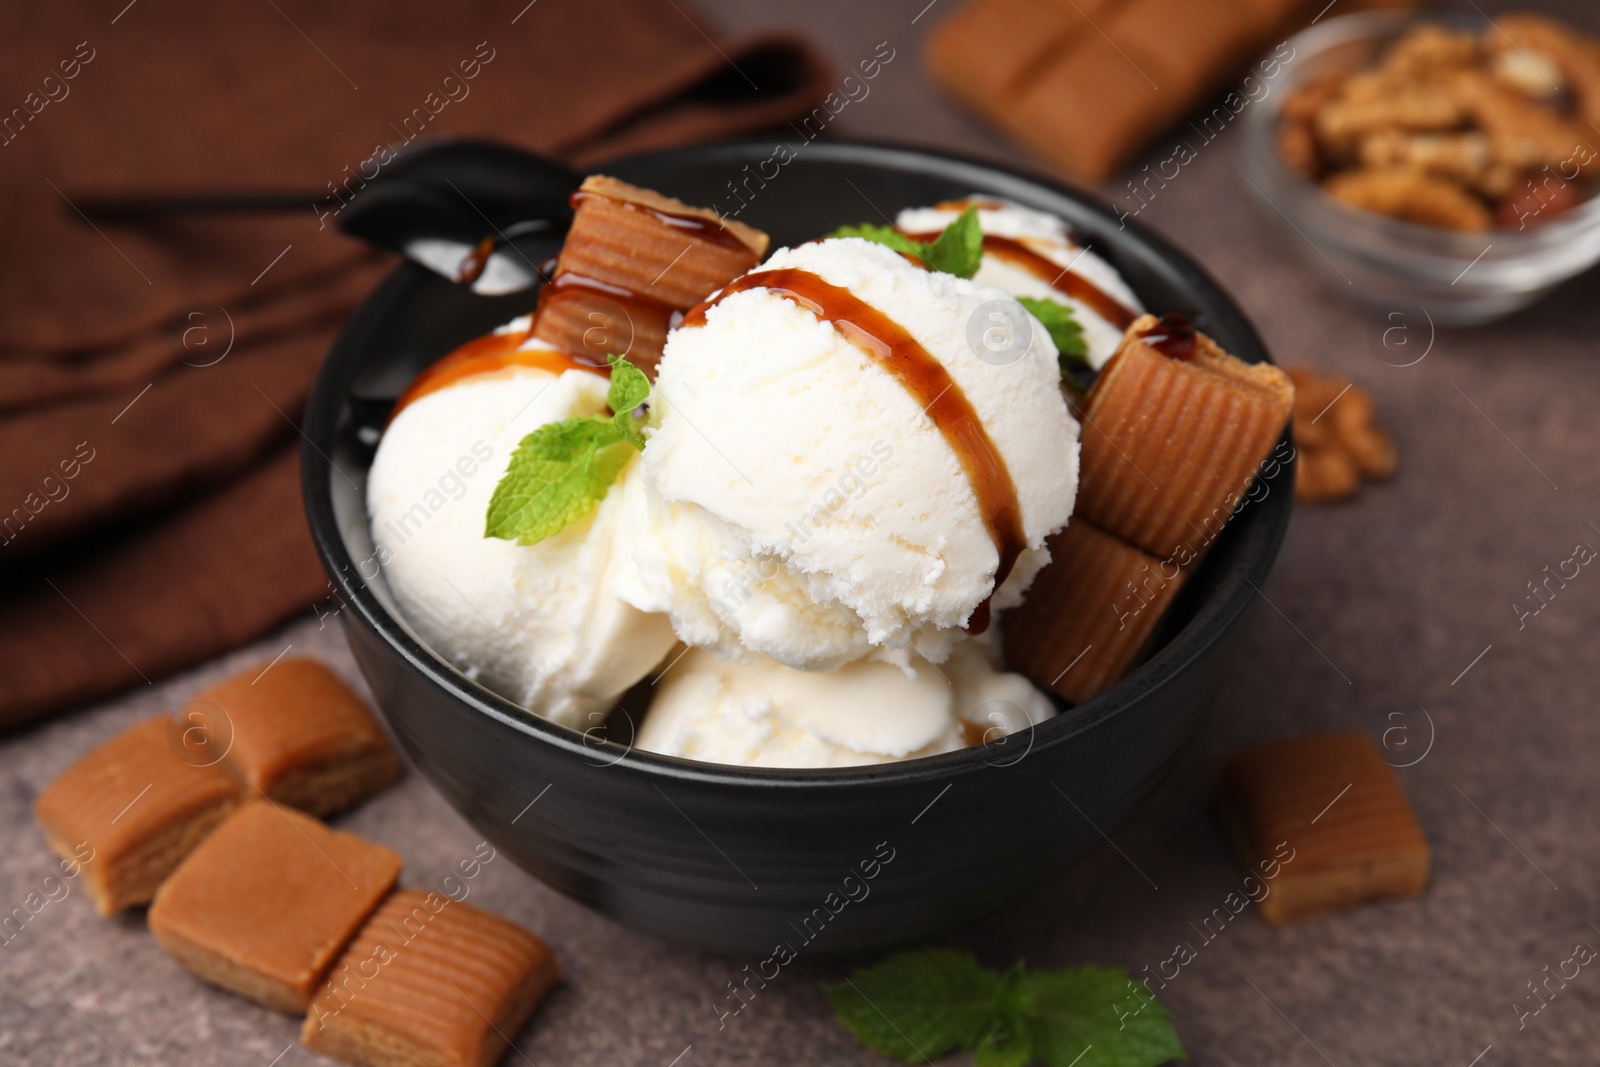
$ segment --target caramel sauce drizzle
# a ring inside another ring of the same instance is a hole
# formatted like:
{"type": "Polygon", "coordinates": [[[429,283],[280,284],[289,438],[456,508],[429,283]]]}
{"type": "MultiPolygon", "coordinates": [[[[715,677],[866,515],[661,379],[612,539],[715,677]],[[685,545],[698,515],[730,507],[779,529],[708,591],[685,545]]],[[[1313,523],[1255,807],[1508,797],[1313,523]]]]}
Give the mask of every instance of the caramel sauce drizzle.
{"type": "MultiPolygon", "coordinates": [[[[1027,544],[1017,491],[1006,464],[971,404],[944,366],[900,325],[850,292],[801,269],[782,268],[749,273],[729,284],[716,297],[690,310],[683,318],[682,327],[704,326],[707,310],[732,294],[760,287],[795,303],[828,323],[896,379],[930,418],[953,450],[975,494],[983,520],[999,555],[992,588],[999,589],[1027,544]]],[[[969,620],[968,632],[981,633],[990,623],[989,598],[985,598],[969,620]]]]}
{"type": "MultiPolygon", "coordinates": [[[[576,355],[549,349],[520,349],[532,335],[532,323],[526,330],[486,335],[463,345],[419,373],[397,400],[389,418],[419,398],[468,377],[518,366],[538,367],[558,374],[568,370],[582,370],[608,378],[610,368],[576,355]]],[[[628,318],[657,322],[664,333],[678,325],[684,315],[680,308],[646,294],[568,270],[556,273],[540,290],[533,320],[551,307],[567,301],[598,298],[616,305],[628,318]]],[[[586,199],[606,199],[630,209],[646,212],[667,226],[706,242],[743,251],[754,259],[755,252],[720,222],[696,215],[676,213],[590,191],[578,190],[568,200],[576,211],[586,199]]],[[[493,234],[471,249],[458,268],[457,282],[470,283],[480,278],[498,244],[493,234]]],[[[557,268],[558,259],[541,264],[540,273],[548,278],[557,268]]]]}
{"type": "Polygon", "coordinates": [[[1007,205],[997,200],[980,197],[968,197],[959,199],[940,201],[933,206],[934,210],[960,213],[970,206],[979,210],[1003,210],[1007,205]]]}
{"type": "Polygon", "coordinates": [[[1144,343],[1169,358],[1187,362],[1193,360],[1196,344],[1196,329],[1185,316],[1178,314],[1168,314],[1160,317],[1156,324],[1139,337],[1144,343]]]}
{"type": "Polygon", "coordinates": [[[541,288],[535,312],[535,318],[549,308],[566,301],[599,298],[617,305],[630,320],[635,318],[659,324],[663,332],[675,325],[682,313],[680,309],[671,304],[613,283],[606,282],[568,270],[563,270],[541,288]]]}
{"type": "MultiPolygon", "coordinates": [[[[985,252],[1021,267],[1062,293],[1083,303],[1120,330],[1125,330],[1138,317],[1136,313],[1086,278],[1036,252],[1021,240],[986,233],[982,238],[985,252]]],[[[909,239],[926,242],[938,238],[936,233],[907,233],[909,239]]]]}
{"type": "Polygon", "coordinates": [[[497,234],[491,234],[485,237],[464,256],[457,269],[456,280],[458,284],[473,284],[481,277],[497,247],[497,234]]]}
{"type": "Polygon", "coordinates": [[[753,250],[720,222],[699,215],[677,213],[593,191],[579,190],[571,195],[569,202],[576,211],[586,199],[605,199],[632,210],[646,212],[664,224],[711,243],[743,251],[753,256],[753,250]]]}
{"type": "Polygon", "coordinates": [[[567,370],[583,370],[609,379],[609,368],[560,351],[548,349],[519,349],[531,337],[531,325],[528,330],[486,335],[466,342],[422,371],[407,387],[396,401],[389,417],[389,423],[404,408],[418,399],[469,377],[503,370],[512,367],[536,367],[558,375],[567,370]]]}

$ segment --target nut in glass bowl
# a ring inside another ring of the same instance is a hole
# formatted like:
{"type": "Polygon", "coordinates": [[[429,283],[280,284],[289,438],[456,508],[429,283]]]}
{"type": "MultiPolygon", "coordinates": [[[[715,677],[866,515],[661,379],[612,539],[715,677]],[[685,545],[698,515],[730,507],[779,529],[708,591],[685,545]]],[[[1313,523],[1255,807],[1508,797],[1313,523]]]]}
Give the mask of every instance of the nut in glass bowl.
{"type": "MultiPolygon", "coordinates": [[[[1310,28],[1291,39],[1292,57],[1278,73],[1274,92],[1245,118],[1244,176],[1267,213],[1289,227],[1289,239],[1332,286],[1376,307],[1393,307],[1396,301],[1416,302],[1440,325],[1479,324],[1517,311],[1600,260],[1600,197],[1594,197],[1591,173],[1600,163],[1600,132],[1577,116],[1564,125],[1557,108],[1582,109],[1584,85],[1569,84],[1543,54],[1505,37],[1505,55],[1513,58],[1486,72],[1468,70],[1450,75],[1452,85],[1498,79],[1507,87],[1489,85],[1489,94],[1510,95],[1519,72],[1532,82],[1527,100],[1548,86],[1549,104],[1510,120],[1510,132],[1474,128],[1471,105],[1441,114],[1404,116],[1399,136],[1368,136],[1350,150],[1358,165],[1315,181],[1305,158],[1286,159],[1284,104],[1301,90],[1348,74],[1368,77],[1374,64],[1384,60],[1403,38],[1434,50],[1473,39],[1499,41],[1503,37],[1487,19],[1437,11],[1418,14],[1382,12],[1345,16],[1310,28]],[[1454,183],[1442,152],[1480,147],[1486,140],[1498,154],[1506,143],[1521,150],[1538,136],[1562,142],[1554,160],[1541,160],[1533,149],[1524,168],[1479,168],[1470,185],[1454,183]],[[1385,177],[1414,178],[1432,194],[1424,204],[1407,204],[1408,190],[1385,187],[1385,177]],[[1373,155],[1415,153],[1425,147],[1432,158],[1403,160],[1380,175],[1373,155]],[[1525,129],[1515,124],[1524,118],[1549,128],[1525,129]],[[1441,32],[1411,33],[1426,24],[1441,32]]],[[[1440,93],[1392,94],[1382,105],[1440,106],[1440,93]]],[[[1600,97],[1600,52],[1595,49],[1596,81],[1589,88],[1600,97]]],[[[1574,31],[1569,39],[1574,50],[1590,47],[1574,31]]],[[[1539,19],[1541,29],[1558,25],[1539,19]]]]}

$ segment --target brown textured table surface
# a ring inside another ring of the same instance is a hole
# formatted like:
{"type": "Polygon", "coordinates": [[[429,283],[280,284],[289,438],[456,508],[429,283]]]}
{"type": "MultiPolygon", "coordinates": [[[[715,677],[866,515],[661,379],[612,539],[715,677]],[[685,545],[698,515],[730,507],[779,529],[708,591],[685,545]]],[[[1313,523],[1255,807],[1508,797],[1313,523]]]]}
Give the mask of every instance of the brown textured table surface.
{"type": "MultiPolygon", "coordinates": [[[[1594,365],[1600,274],[1580,278],[1513,320],[1470,331],[1439,331],[1425,360],[1403,370],[1380,361],[1382,331],[1396,322],[1341,302],[1310,279],[1237,176],[1237,139],[1230,130],[1164,190],[1141,217],[1198,258],[1247,309],[1280,362],[1311,362],[1370,386],[1401,453],[1400,476],[1347,505],[1298,513],[1265,598],[1245,624],[1235,673],[1207,727],[1171,781],[1071,874],[1006,912],[946,939],[994,963],[1156,965],[1186,941],[1197,956],[1162,993],[1196,1064],[1590,1064],[1600,1057],[1600,976],[1584,971],[1519,1027],[1527,986],[1584,942],[1600,945],[1599,722],[1594,713],[1600,577],[1584,571],[1520,631],[1512,607],[1544,566],[1567,558],[1579,540],[1600,546],[1600,370],[1594,365]],[[1434,882],[1425,897],[1273,930],[1247,911],[1208,943],[1195,927],[1240,881],[1207,799],[1223,755],[1239,745],[1295,732],[1354,730],[1387,737],[1393,762],[1425,757],[1400,773],[1434,849],[1434,882]]],[[[840,967],[802,959],[720,1032],[709,1008],[739,964],[638,936],[556,895],[500,857],[473,883],[471,900],[535,929],[553,944],[570,979],[519,1037],[506,1063],[640,1065],[883,1063],[835,1024],[818,984],[840,967]]],[[[161,955],[137,914],[102,921],[76,887],[0,948],[0,1063],[221,1064],[261,1067],[326,1062],[296,1045],[297,1022],[202,985],[161,955]]],[[[912,141],[1018,163],[1017,153],[936,97],[919,70],[919,37],[955,0],[879,3],[700,0],[727,30],[789,25],[813,35],[843,69],[889,40],[897,58],[834,123],[838,134],[912,141]]],[[[29,814],[36,791],[87,749],[126,726],[290,645],[356,677],[339,633],[308,619],[230,658],[0,741],[0,911],[18,905],[55,866],[29,814]]],[[[414,773],[397,788],[337,822],[403,853],[406,885],[434,886],[479,839],[414,773]]],[[[1597,31],[1597,14],[1575,0],[1562,13],[1597,31]]]]}

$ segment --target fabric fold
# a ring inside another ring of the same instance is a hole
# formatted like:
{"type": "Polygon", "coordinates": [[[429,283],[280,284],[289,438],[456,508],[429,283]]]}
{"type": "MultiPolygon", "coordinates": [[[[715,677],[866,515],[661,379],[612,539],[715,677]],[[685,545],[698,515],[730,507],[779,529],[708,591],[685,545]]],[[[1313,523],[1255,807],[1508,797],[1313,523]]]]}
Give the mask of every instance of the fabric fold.
{"type": "Polygon", "coordinates": [[[313,377],[340,324],[396,260],[357,246],[313,210],[315,197],[358,192],[380,146],[395,151],[429,137],[492,137],[587,166],[606,157],[773,129],[816,106],[832,78],[825,62],[804,40],[783,35],[719,42],[683,0],[585,0],[584,5],[460,3],[441,25],[437,5],[399,0],[379,12],[297,2],[243,12],[190,1],[131,8],[111,26],[92,0],[67,0],[45,9],[0,9],[11,71],[54,71],[56,90],[0,133],[0,194],[12,209],[0,234],[0,729],[155,678],[258,636],[312,606],[326,587],[298,499],[297,426],[313,377]],[[305,211],[90,221],[78,206],[97,196],[303,190],[305,211]]]}

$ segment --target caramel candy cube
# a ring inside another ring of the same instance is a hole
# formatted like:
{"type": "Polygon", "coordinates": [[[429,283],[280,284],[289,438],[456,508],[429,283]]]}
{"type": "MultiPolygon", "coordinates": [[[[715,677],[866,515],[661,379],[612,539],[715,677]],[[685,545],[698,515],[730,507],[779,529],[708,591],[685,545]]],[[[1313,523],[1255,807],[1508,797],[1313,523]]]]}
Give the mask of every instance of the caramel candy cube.
{"type": "Polygon", "coordinates": [[[1084,181],[1099,182],[1107,179],[1133,148],[1167,124],[1174,94],[1164,94],[1141,72],[1155,64],[1139,50],[1129,53],[1098,33],[1081,35],[1013,100],[1002,101],[996,119],[1007,132],[1047,162],[1084,181]]]}
{"type": "Polygon", "coordinates": [[[329,828],[301,812],[258,801],[243,804],[186,860],[157,893],[148,914],[150,928],[162,950],[195,975],[272,1008],[291,1013],[304,1012],[333,961],[394,884],[401,869],[401,858],[390,849],[329,828]]]}
{"type": "Polygon", "coordinates": [[[1187,575],[1176,562],[1160,560],[1075,515],[1065,528],[1047,540],[1052,560],[1036,577],[1023,603],[1003,616],[1004,646],[1009,664],[1041,686],[1080,704],[1116,682],[1142,652],[1187,575]]]}
{"type": "Polygon", "coordinates": [[[400,772],[400,759],[366,705],[332,671],[310,659],[287,659],[262,670],[245,672],[202,693],[185,707],[185,713],[210,717],[219,744],[232,740],[223,765],[243,782],[249,798],[266,798],[320,816],[346,808],[391,784],[400,772]]]}
{"type": "Polygon", "coordinates": [[[35,814],[54,852],[82,867],[85,889],[103,915],[150,901],[163,881],[238,802],[238,785],[219,767],[184,751],[181,725],[162,715],[140,722],[78,760],[42,791],[35,802],[35,814]]]}
{"type": "MultiPolygon", "coordinates": [[[[1279,39],[1286,21],[1306,13],[1306,0],[969,0],[929,35],[926,62],[938,86],[1056,167],[1083,180],[1099,182],[1110,177],[1144,141],[1191,113],[1204,95],[1252,53],[1279,39]]],[[[1248,81],[1220,111],[1215,109],[1169,142],[1199,149],[1238,113],[1240,99],[1255,91],[1248,81]]],[[[1257,66],[1263,73],[1273,68],[1265,61],[1257,66]]]]}
{"type": "Polygon", "coordinates": [[[487,1067],[496,1061],[561,975],[553,955],[545,942],[513,923],[435,893],[410,890],[395,893],[370,919],[347,950],[312,1005],[302,1029],[302,1044],[318,1053],[369,1067],[487,1067]]]}
{"type": "Polygon", "coordinates": [[[1422,893],[1428,881],[1430,860],[1428,844],[1396,776],[1367,738],[1355,733],[1291,738],[1257,745],[1232,755],[1217,786],[1218,805],[1240,860],[1268,877],[1270,890],[1258,903],[1264,920],[1275,925],[1321,915],[1375,899],[1412,897],[1422,893]]]}
{"type": "Polygon", "coordinates": [[[1231,356],[1176,315],[1159,320],[1147,314],[1136,320],[1089,394],[1082,427],[1078,515],[1159,557],[1183,561],[1201,556],[1222,529],[1282,432],[1293,405],[1294,389],[1286,374],[1270,364],[1249,364],[1231,356]]]}
{"type": "MultiPolygon", "coordinates": [[[[1131,0],[1110,18],[1105,33],[1126,53],[1130,47],[1150,57],[1151,63],[1140,62],[1145,74],[1160,87],[1161,95],[1173,103],[1168,108],[1173,117],[1190,109],[1200,95],[1213,87],[1252,53],[1264,29],[1253,19],[1240,17],[1239,0],[1131,0]]],[[[1220,114],[1224,127],[1234,116],[1225,107],[1220,114]]]]}
{"type": "Polygon", "coordinates": [[[541,290],[532,334],[567,352],[603,363],[609,354],[621,354],[652,376],[667,332],[677,317],[756,265],[767,250],[767,234],[704,209],[598,174],[587,178],[574,196],[576,213],[551,280],[541,290]]]}
{"type": "Polygon", "coordinates": [[[1094,33],[1088,19],[1097,19],[1113,0],[981,0],[958,8],[930,33],[925,52],[926,65],[934,81],[953,98],[992,121],[1001,121],[1015,94],[1045,70],[1068,45],[1081,34],[1094,33]]]}

